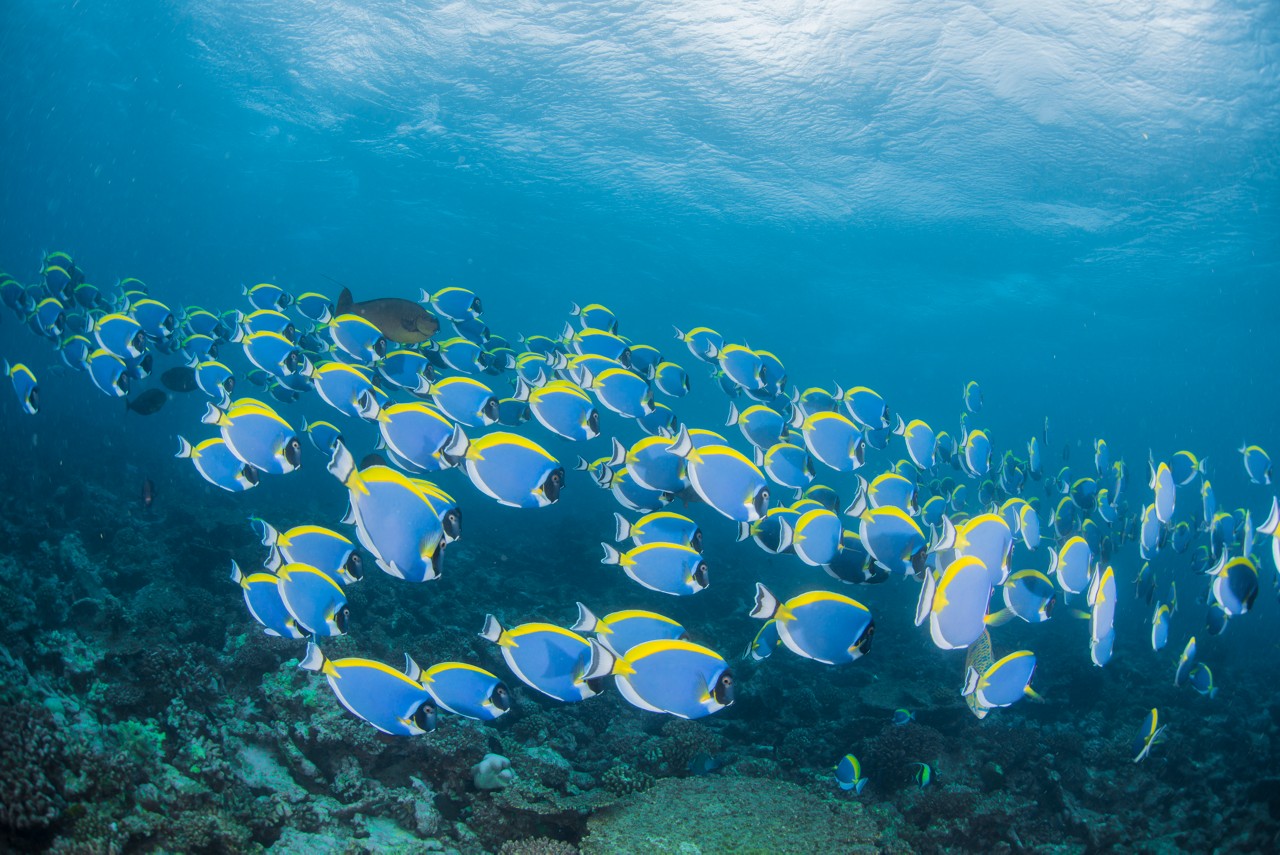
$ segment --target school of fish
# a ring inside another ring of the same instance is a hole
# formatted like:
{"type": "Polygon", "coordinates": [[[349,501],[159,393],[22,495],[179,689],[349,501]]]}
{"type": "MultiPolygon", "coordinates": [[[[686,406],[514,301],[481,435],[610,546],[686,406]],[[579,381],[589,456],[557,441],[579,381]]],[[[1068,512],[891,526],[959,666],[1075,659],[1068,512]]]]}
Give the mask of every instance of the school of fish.
{"type": "MultiPolygon", "coordinates": [[[[269,634],[299,641],[301,668],[323,675],[343,708],[384,733],[411,737],[432,731],[441,712],[491,722],[511,708],[512,695],[502,677],[470,663],[441,661],[424,670],[407,653],[402,668],[363,658],[329,659],[322,650],[323,639],[359,630],[344,590],[364,577],[367,563],[404,582],[429,582],[445,572],[448,546],[463,535],[461,504],[430,476],[457,467],[483,498],[514,508],[547,508],[569,487],[608,491],[621,507],[600,558],[642,588],[672,596],[696,596],[716,577],[716,561],[704,555],[701,523],[666,508],[677,498],[709,507],[755,547],[820,571],[809,590],[784,599],[757,581],[751,616],[763,622],[741,655],[763,661],[779,648],[829,666],[849,665],[870,653],[876,624],[869,608],[840,590],[881,583],[919,585],[915,622],[939,649],[967,651],[956,694],[978,718],[1036,695],[1034,651],[992,652],[1001,626],[1014,619],[1037,625],[1064,613],[1087,620],[1087,656],[1100,668],[1112,658],[1117,610],[1150,621],[1152,650],[1166,649],[1180,581],[1201,578],[1188,598],[1207,609],[1201,637],[1219,635],[1252,610],[1265,551],[1280,571],[1280,502],[1258,526],[1249,511],[1220,509],[1203,458],[1186,449],[1147,464],[1147,489],[1132,489],[1129,464],[1098,438],[1085,468],[1048,469],[1049,426],[1000,450],[979,422],[984,398],[976,380],[962,388],[955,434],[894,412],[879,392],[863,386],[825,388],[795,386],[777,354],[732,342],[708,326],[676,331],[674,348],[709,378],[702,389],[727,398],[724,426],[685,425],[671,406],[700,385],[670,351],[623,337],[616,315],[602,304],[575,305],[559,334],[501,338],[486,327],[480,297],[461,287],[357,303],[263,283],[244,288],[242,306],[222,311],[164,304],[136,278],[97,288],[66,252],[46,253],[34,285],[0,273],[0,301],[94,387],[145,415],[168,397],[129,398],[163,359],[166,387],[209,397],[204,418],[176,440],[178,451],[207,482],[232,493],[249,492],[266,476],[288,475],[316,453],[349,494],[346,514],[281,531],[253,516],[266,553],[260,569],[230,568],[252,618],[269,634]],[[538,442],[539,432],[584,444],[611,432],[608,455],[562,463],[538,442]],[[1110,559],[1132,543],[1139,557],[1130,604],[1118,609],[1120,581],[1110,559]],[[342,425],[353,419],[376,425],[379,448],[358,460],[344,439],[342,425]],[[313,393],[333,410],[333,421],[290,419],[288,406],[313,393]]],[[[655,611],[631,609],[600,616],[580,602],[571,626],[534,622],[507,627],[490,614],[479,629],[517,680],[559,703],[581,703],[612,686],[638,708],[691,720],[716,713],[734,702],[732,658],[695,641],[681,624],[655,611]]],[[[1170,667],[1173,683],[1212,698],[1220,689],[1193,636],[1170,667]]],[[[38,415],[41,397],[35,369],[3,361],[22,413],[38,415]]],[[[1239,450],[1249,482],[1271,485],[1271,460],[1264,449],[1244,442],[1239,450]]],[[[1133,744],[1133,761],[1143,761],[1164,737],[1165,723],[1153,708],[1133,744]]],[[[838,787],[860,793],[868,780],[852,753],[834,767],[838,787]]],[[[915,780],[925,788],[935,771],[919,761],[915,780]]],[[[894,724],[909,724],[912,713],[898,709],[894,724]]]]}

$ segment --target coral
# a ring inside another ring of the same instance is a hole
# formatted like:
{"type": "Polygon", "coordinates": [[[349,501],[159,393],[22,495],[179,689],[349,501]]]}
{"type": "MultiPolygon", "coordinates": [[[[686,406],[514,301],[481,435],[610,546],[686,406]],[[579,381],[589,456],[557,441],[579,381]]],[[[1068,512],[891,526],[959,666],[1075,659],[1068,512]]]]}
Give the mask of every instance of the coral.
{"type": "Polygon", "coordinates": [[[891,851],[873,815],[854,802],[824,801],[796,785],[778,781],[736,777],[713,776],[659,781],[653,788],[595,814],[588,822],[588,835],[580,842],[584,855],[602,855],[615,852],[678,853],[761,852],[836,852],[849,853],[891,851]]]}
{"type": "Polygon", "coordinates": [[[579,851],[577,846],[564,841],[542,837],[505,841],[498,850],[499,855],[578,855],[579,851]]]}
{"type": "Polygon", "coordinates": [[[942,734],[932,727],[913,722],[904,726],[888,725],[882,728],[879,734],[868,742],[861,755],[863,769],[882,786],[895,783],[899,786],[914,786],[912,763],[923,762],[934,764],[947,742],[942,734]]]}
{"type": "Polygon", "coordinates": [[[0,827],[22,832],[45,828],[58,820],[64,805],[59,791],[60,767],[63,757],[63,750],[50,714],[46,709],[25,702],[0,708],[0,719],[6,723],[0,732],[0,784],[0,827]]]}
{"type": "Polygon", "coordinates": [[[472,779],[476,788],[482,790],[491,790],[504,789],[510,785],[514,779],[515,775],[508,758],[491,753],[486,755],[480,762],[471,767],[472,779]]]}
{"type": "Polygon", "coordinates": [[[701,753],[714,754],[719,751],[722,741],[719,735],[700,722],[689,720],[673,718],[662,725],[660,738],[651,741],[640,757],[640,765],[643,770],[655,776],[686,774],[692,758],[701,753]]]}
{"type": "Polygon", "coordinates": [[[601,785],[611,793],[617,796],[623,796],[646,790],[653,785],[654,780],[652,776],[625,763],[620,763],[604,771],[600,778],[601,785]]]}
{"type": "Polygon", "coordinates": [[[549,836],[557,839],[576,841],[584,831],[588,815],[608,800],[599,791],[575,796],[564,796],[526,778],[517,778],[513,784],[505,789],[480,794],[472,804],[472,812],[468,824],[486,846],[494,848],[504,841],[539,836],[549,836]]]}

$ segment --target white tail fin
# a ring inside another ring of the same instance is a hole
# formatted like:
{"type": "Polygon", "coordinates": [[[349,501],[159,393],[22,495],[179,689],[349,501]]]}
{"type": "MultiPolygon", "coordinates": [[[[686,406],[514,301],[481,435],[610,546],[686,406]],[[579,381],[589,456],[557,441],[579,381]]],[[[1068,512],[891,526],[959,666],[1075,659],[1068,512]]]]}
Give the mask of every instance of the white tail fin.
{"type": "Polygon", "coordinates": [[[622,542],[631,536],[631,525],[627,519],[620,514],[615,512],[614,514],[615,522],[615,542],[622,542]]]}
{"type": "Polygon", "coordinates": [[[442,450],[442,453],[454,461],[464,460],[470,446],[470,442],[462,430],[461,425],[455,424],[451,437],[442,450]]]}
{"type": "Polygon", "coordinates": [[[584,680],[592,680],[610,676],[613,672],[617,661],[619,657],[607,647],[594,639],[590,639],[591,656],[583,676],[584,680]]]}
{"type": "Polygon", "coordinates": [[[576,632],[596,632],[601,622],[582,602],[576,603],[578,610],[578,616],[577,621],[569,628],[576,632]]]}
{"type": "Polygon", "coordinates": [[[327,662],[326,658],[318,646],[313,642],[308,642],[307,651],[304,657],[299,663],[298,668],[304,670],[315,672],[319,672],[323,671],[327,662]]]}
{"type": "Polygon", "coordinates": [[[192,458],[197,456],[193,447],[189,441],[179,435],[177,438],[180,444],[179,450],[174,456],[177,458],[192,458]]]}
{"type": "Polygon", "coordinates": [[[621,563],[622,556],[619,550],[608,544],[602,542],[601,545],[604,551],[604,556],[599,563],[610,565],[617,565],[621,563]]]}
{"type": "Polygon", "coordinates": [[[757,583],[754,606],[749,615],[753,618],[767,620],[775,615],[779,606],[779,600],[761,583],[757,583]]]}
{"type": "Polygon", "coordinates": [[[915,625],[920,626],[927,620],[931,610],[936,588],[936,576],[931,572],[926,570],[917,604],[915,619],[915,625]]]}
{"type": "Polygon", "coordinates": [[[504,630],[497,618],[492,614],[487,614],[483,628],[479,634],[484,638],[495,643],[499,642],[504,630]]]}
{"type": "Polygon", "coordinates": [[[340,441],[335,444],[334,451],[326,468],[340,480],[343,484],[347,484],[357,472],[355,460],[344,444],[340,441]]]}
{"type": "Polygon", "coordinates": [[[686,427],[682,426],[680,432],[677,436],[674,444],[668,447],[667,452],[683,458],[689,457],[693,450],[693,443],[686,427]]]}

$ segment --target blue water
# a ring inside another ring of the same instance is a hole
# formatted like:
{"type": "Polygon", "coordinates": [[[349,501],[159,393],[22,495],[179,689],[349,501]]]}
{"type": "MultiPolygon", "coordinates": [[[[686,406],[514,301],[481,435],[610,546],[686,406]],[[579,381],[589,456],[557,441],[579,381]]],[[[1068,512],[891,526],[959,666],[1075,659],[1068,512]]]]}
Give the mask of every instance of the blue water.
{"type": "MultiPolygon", "coordinates": [[[[962,384],[978,379],[996,452],[1025,455],[1025,442],[1050,419],[1045,469],[1087,474],[1095,437],[1130,464],[1130,505],[1147,504],[1146,463],[1188,448],[1205,457],[1220,507],[1264,519],[1275,489],[1248,483],[1237,450],[1243,439],[1280,454],[1275,368],[1280,359],[1280,5],[1217,2],[1075,4],[759,2],[714,6],[663,1],[625,4],[268,2],[75,3],[10,0],[0,18],[0,269],[33,282],[44,250],[68,250],[96,284],[136,276],[171,306],[242,307],[241,286],[270,280],[296,293],[348,284],[358,299],[464,286],[484,297],[484,320],[500,335],[559,333],[571,301],[607,303],[631,339],[655,345],[690,369],[695,394],[673,405],[687,424],[719,429],[726,401],[670,330],[702,325],[783,358],[794,386],[869,385],[896,411],[958,434],[962,384]]],[[[308,444],[305,470],[238,498],[207,489],[186,463],[167,459],[176,433],[197,434],[203,400],[179,399],[153,418],[128,417],[77,374],[54,369],[51,350],[6,315],[0,328],[4,357],[29,362],[41,377],[42,412],[33,420],[19,414],[8,391],[0,408],[11,461],[39,467],[53,490],[84,466],[132,500],[142,478],[155,480],[162,505],[231,516],[270,509],[296,523],[308,511],[338,519],[342,494],[308,444]]],[[[613,503],[586,481],[572,481],[559,507],[538,513],[502,510],[448,472],[474,537],[519,561],[523,592],[537,600],[540,574],[582,574],[585,594],[625,599],[624,579],[599,580],[594,543],[609,536],[613,503]],[[583,553],[555,551],[568,532],[583,553]]],[[[743,616],[761,553],[733,542],[730,523],[696,507],[713,552],[736,568],[695,602],[670,607],[715,624],[721,652],[739,649],[755,626],[743,616]]],[[[1147,605],[1126,607],[1139,560],[1132,544],[1114,558],[1123,593],[1117,653],[1149,687],[1168,682],[1177,648],[1201,625],[1202,583],[1188,579],[1168,649],[1157,657],[1145,646],[1147,605]]],[[[1233,622],[1211,659],[1229,711],[1233,680],[1262,689],[1275,674],[1273,566],[1261,545],[1262,587],[1254,613],[1233,622]]],[[[909,623],[915,585],[865,594],[887,617],[866,668],[906,644],[917,658],[936,652],[909,623]]],[[[544,616],[568,622],[575,586],[561,582],[544,616]]],[[[565,462],[584,450],[525,428],[565,462]]],[[[1104,672],[1085,675],[1101,694],[1133,691],[1104,672]]],[[[1048,655],[1088,659],[1083,633],[1048,655]]],[[[291,415],[325,416],[323,402],[305,401],[291,415]]],[[[610,418],[609,429],[634,441],[635,427],[610,418]]],[[[1178,750],[1186,762],[1206,762],[1186,740],[1178,750]]],[[[1194,485],[1178,493],[1183,508],[1198,504],[1194,485]]],[[[1046,715],[1063,727],[1070,715],[1061,703],[1046,715]]],[[[366,451],[375,433],[351,428],[366,451]]],[[[1113,722],[1128,737],[1138,720],[1113,722]]],[[[608,453],[602,438],[586,457],[608,453]]]]}

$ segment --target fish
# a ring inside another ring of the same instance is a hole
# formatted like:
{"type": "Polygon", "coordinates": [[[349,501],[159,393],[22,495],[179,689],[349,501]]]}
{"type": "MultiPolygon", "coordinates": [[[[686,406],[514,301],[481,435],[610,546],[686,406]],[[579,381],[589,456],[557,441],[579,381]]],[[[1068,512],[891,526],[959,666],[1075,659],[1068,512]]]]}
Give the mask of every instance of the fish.
{"type": "Polygon", "coordinates": [[[1196,662],[1197,647],[1196,637],[1190,637],[1179,658],[1176,668],[1174,680],[1174,687],[1180,687],[1186,682],[1196,662]]]}
{"type": "Polygon", "coordinates": [[[279,591],[279,579],[274,573],[262,572],[245,575],[233,559],[231,563],[231,580],[241,587],[246,605],[252,617],[263,627],[264,633],[270,636],[297,639],[309,637],[285,607],[279,591]]]}
{"type": "Polygon", "coordinates": [[[757,632],[743,657],[749,657],[755,661],[762,661],[768,658],[781,643],[776,619],[768,619],[757,632]]]}
{"type": "Polygon", "coordinates": [[[618,318],[612,310],[600,304],[594,303],[583,306],[573,303],[571,307],[571,315],[578,318],[583,329],[596,329],[616,334],[618,327],[618,318]]]}
{"type": "Polygon", "coordinates": [[[1053,583],[1048,576],[1032,569],[1012,573],[1002,586],[1002,595],[1006,608],[1015,616],[1029,623],[1040,623],[1050,619],[1056,600],[1056,595],[1053,583]]]}
{"type": "Polygon", "coordinates": [[[735,403],[731,402],[728,406],[728,416],[723,425],[730,429],[734,424],[742,433],[742,438],[761,451],[766,451],[782,441],[783,436],[787,435],[787,420],[778,411],[759,403],[753,404],[740,412],[735,403]]]}
{"type": "Polygon", "coordinates": [[[999,660],[982,672],[973,667],[966,670],[966,684],[961,693],[966,696],[975,695],[978,705],[988,708],[1007,707],[1027,696],[1038,697],[1030,684],[1036,665],[1036,656],[1030,650],[1021,650],[1010,654],[999,660]]]}
{"type": "Polygon", "coordinates": [[[933,775],[933,770],[927,763],[919,762],[914,762],[912,765],[917,768],[913,778],[918,784],[920,789],[924,789],[931,783],[933,775]]]}
{"type": "Polygon", "coordinates": [[[259,529],[261,543],[271,551],[263,566],[272,571],[286,564],[302,563],[339,577],[348,584],[359,581],[362,577],[362,557],[348,538],[330,529],[314,525],[295,526],[282,533],[264,520],[251,516],[250,521],[259,529]]]}
{"type": "Polygon", "coordinates": [[[126,315],[112,312],[97,319],[91,328],[99,347],[122,359],[138,357],[144,353],[146,346],[145,334],[137,321],[126,315]]]}
{"type": "Polygon", "coordinates": [[[487,385],[473,378],[456,376],[445,378],[429,385],[424,383],[416,392],[421,395],[430,394],[433,404],[448,418],[467,427],[485,427],[493,424],[498,420],[499,399],[487,385]]]}
{"type": "Polygon", "coordinates": [[[340,293],[334,309],[335,316],[356,315],[372,324],[386,339],[394,343],[407,345],[420,344],[431,339],[439,329],[439,322],[436,316],[417,303],[406,299],[391,297],[354,302],[350,290],[344,287],[340,293]]]}
{"type": "Polygon", "coordinates": [[[654,369],[652,380],[655,388],[664,395],[674,398],[682,398],[688,394],[690,387],[689,378],[683,367],[673,362],[660,362],[654,369]]]}
{"type": "Polygon", "coordinates": [[[285,607],[301,629],[313,637],[326,637],[346,634],[349,624],[349,611],[345,592],[339,583],[327,573],[305,564],[294,563],[281,566],[276,573],[279,580],[278,589],[285,607]]]}
{"type": "Polygon", "coordinates": [[[853,790],[856,794],[861,794],[866,784],[868,779],[861,774],[861,768],[858,760],[853,754],[847,754],[840,760],[835,768],[835,776],[838,786],[843,790],[853,790]]]}
{"type": "Polygon", "coordinates": [[[506,506],[527,508],[546,507],[557,501],[565,483],[565,471],[556,458],[539,445],[519,435],[501,431],[493,432],[473,440],[468,439],[458,430],[443,452],[461,463],[473,485],[488,496],[506,506]]]}
{"type": "Polygon", "coordinates": [[[322,399],[340,413],[350,418],[360,418],[372,421],[377,420],[386,397],[373,383],[373,374],[369,369],[340,362],[328,362],[317,366],[311,376],[316,391],[322,399]]]}
{"type": "Polygon", "coordinates": [[[1171,470],[1166,463],[1161,462],[1158,467],[1152,467],[1150,485],[1155,492],[1155,498],[1154,505],[1157,518],[1162,524],[1167,525],[1171,523],[1175,509],[1176,495],[1176,485],[1171,470]]]}
{"type": "Polygon", "coordinates": [[[1259,589],[1259,581],[1257,567],[1250,558],[1241,556],[1228,560],[1225,552],[1217,565],[1209,571],[1212,578],[1211,588],[1213,599],[1228,617],[1235,617],[1245,614],[1252,608],[1259,589]]]}
{"type": "Polygon", "coordinates": [[[421,673],[418,678],[441,710],[475,720],[494,721],[511,709],[512,701],[509,688],[496,675],[484,669],[466,663],[450,661],[436,664],[421,673]]]}
{"type": "Polygon", "coordinates": [[[298,665],[299,669],[324,674],[331,688],[343,707],[381,732],[394,736],[414,736],[432,732],[436,727],[436,705],[432,696],[418,679],[422,671],[407,653],[405,671],[401,672],[374,660],[352,657],[329,661],[313,641],[308,644],[307,653],[298,665]]]}
{"type": "Polygon", "coordinates": [[[220,437],[208,439],[194,446],[184,438],[179,436],[180,449],[174,457],[191,459],[200,475],[208,482],[228,492],[243,492],[257,486],[259,479],[258,470],[237,457],[220,437]]]}
{"type": "Polygon", "coordinates": [[[692,595],[705,589],[709,584],[708,566],[700,553],[688,546],[672,543],[648,542],[623,553],[607,543],[600,543],[605,554],[600,563],[621,566],[626,575],[641,585],[651,590],[676,596],[692,595]]]}
{"type": "Polygon", "coordinates": [[[932,471],[936,466],[937,444],[937,436],[931,427],[922,420],[916,419],[905,424],[902,435],[912,462],[922,471],[932,471]]]}
{"type": "Polygon", "coordinates": [[[1131,748],[1134,763],[1139,763],[1148,757],[1152,748],[1163,741],[1163,733],[1166,726],[1161,723],[1158,708],[1152,708],[1145,718],[1137,737],[1133,742],[1131,748]]]}
{"type": "Polygon", "coordinates": [[[818,506],[807,509],[793,523],[783,520],[782,542],[779,551],[784,551],[789,545],[803,562],[811,566],[822,567],[834,561],[840,549],[844,534],[839,516],[825,507],[818,506]]]}
{"type": "Polygon", "coordinates": [[[638,374],[625,368],[609,368],[597,374],[588,373],[584,378],[583,386],[594,394],[598,402],[611,411],[626,418],[638,419],[650,414],[654,410],[652,392],[646,380],[638,374]]]}
{"type": "Polygon", "coordinates": [[[724,339],[718,332],[706,327],[697,327],[690,329],[686,334],[677,327],[674,330],[676,339],[684,342],[694,357],[702,361],[710,363],[716,362],[716,356],[724,346],[724,339]]]}
{"type": "Polygon", "coordinates": [[[847,390],[842,397],[842,402],[847,413],[858,425],[873,430],[888,428],[891,424],[889,408],[880,394],[867,387],[857,386],[847,390]]]}
{"type": "Polygon", "coordinates": [[[303,353],[300,347],[284,336],[274,332],[256,332],[242,337],[241,342],[246,357],[252,364],[278,379],[285,380],[299,375],[309,378],[313,369],[312,363],[303,353]]]}
{"type": "Polygon", "coordinates": [[[350,313],[339,313],[335,319],[329,323],[327,329],[329,337],[335,347],[354,361],[363,365],[372,365],[385,356],[388,344],[388,340],[376,324],[362,316],[350,313]]]}
{"type": "Polygon", "coordinates": [[[993,588],[1002,584],[1008,579],[1013,548],[1013,535],[1007,522],[998,514],[981,514],[957,526],[954,548],[958,556],[976,556],[988,570],[990,584],[993,588]]]}
{"type": "Polygon", "coordinates": [[[10,379],[22,411],[29,415],[35,415],[39,410],[39,389],[37,379],[31,369],[24,364],[18,363],[11,365],[6,358],[3,362],[3,371],[10,379]]]}
{"type": "Polygon", "coordinates": [[[326,455],[331,457],[338,443],[344,440],[340,429],[331,423],[323,420],[308,421],[304,420],[303,427],[314,447],[326,455]]]}
{"type": "Polygon", "coordinates": [[[631,609],[614,612],[599,618],[584,605],[578,602],[578,620],[569,628],[575,632],[590,632],[595,634],[595,639],[617,654],[624,655],[631,649],[645,642],[664,639],[673,640],[687,639],[688,635],[683,626],[671,618],[649,611],[631,609]]]}
{"type": "Polygon", "coordinates": [[[1204,477],[1207,473],[1207,458],[1198,459],[1192,452],[1183,450],[1175,453],[1171,458],[1170,467],[1173,478],[1177,486],[1184,486],[1191,482],[1198,475],[1204,477]]]}
{"type": "Polygon", "coordinates": [[[983,477],[989,472],[992,452],[992,443],[985,431],[975,429],[965,433],[960,445],[962,453],[961,461],[965,470],[973,477],[983,477]]]}
{"type": "Polygon", "coordinates": [[[1263,449],[1256,445],[1248,445],[1247,443],[1242,445],[1239,451],[1242,455],[1246,472],[1252,483],[1270,485],[1272,469],[1270,457],[1263,449]]]}
{"type": "Polygon", "coordinates": [[[311,320],[321,324],[327,323],[333,318],[334,304],[327,296],[316,292],[306,292],[297,296],[294,304],[299,313],[311,320]]]}
{"type": "Polygon", "coordinates": [[[1188,682],[1195,691],[1211,699],[1215,698],[1218,692],[1218,687],[1215,683],[1211,669],[1205,663],[1197,663],[1191,671],[1188,677],[1188,682]]]}
{"type": "Polygon", "coordinates": [[[968,647],[981,636],[987,623],[988,604],[992,590],[990,571],[977,556],[961,556],[952,561],[936,581],[933,573],[926,573],[917,608],[917,625],[928,619],[932,639],[938,648],[948,650],[968,647]]]}
{"type": "Polygon", "coordinates": [[[865,462],[865,438],[858,426],[840,413],[820,411],[806,417],[800,427],[806,447],[817,460],[837,472],[849,472],[860,468],[865,462]]]}
{"type": "Polygon", "coordinates": [[[657,511],[645,515],[632,523],[620,514],[615,513],[615,542],[620,542],[630,539],[637,546],[655,542],[664,543],[682,544],[700,553],[703,549],[703,531],[694,520],[677,513],[666,511],[657,511]]]}
{"type": "Polygon", "coordinates": [[[895,506],[889,506],[867,510],[860,516],[859,535],[862,544],[879,565],[892,574],[905,575],[909,573],[916,575],[924,572],[925,558],[930,546],[920,528],[907,513],[895,506]]]}
{"type": "Polygon", "coordinates": [[[155,496],[155,489],[154,482],[149,478],[144,478],[142,484],[140,493],[142,505],[145,511],[150,511],[154,502],[155,496]]]}
{"type": "Polygon", "coordinates": [[[388,353],[375,364],[380,376],[393,386],[413,392],[425,384],[429,387],[434,375],[434,368],[426,356],[416,351],[400,349],[388,353]]]}
{"type": "MultiPolygon", "coordinates": [[[[975,669],[978,673],[984,673],[994,662],[990,637],[989,633],[985,629],[976,641],[970,645],[966,652],[965,673],[975,669]]],[[[985,718],[991,709],[979,704],[975,693],[963,696],[971,712],[979,719],[985,718]]]]}
{"type": "Polygon", "coordinates": [[[260,283],[250,287],[242,287],[242,293],[256,309],[265,310],[281,311],[293,302],[292,296],[281,287],[271,283],[260,283]]]}
{"type": "Polygon", "coordinates": [[[725,445],[709,445],[697,447],[689,431],[683,428],[669,452],[685,460],[687,474],[694,490],[702,500],[723,515],[737,522],[752,522],[762,517],[767,509],[769,493],[765,476],[753,463],[739,452],[725,445]]]}
{"type": "Polygon", "coordinates": [[[563,702],[577,702],[592,697],[600,691],[603,681],[601,677],[586,675],[593,653],[593,644],[575,632],[549,623],[527,623],[506,630],[494,615],[488,614],[480,636],[498,645],[504,659],[511,670],[525,684],[547,696],[563,702]]]}
{"type": "Polygon", "coordinates": [[[458,322],[474,318],[483,313],[483,303],[475,293],[466,288],[451,286],[430,294],[422,290],[419,303],[429,303],[439,315],[453,321],[458,322]]]}
{"type": "Polygon", "coordinates": [[[800,491],[808,487],[813,481],[817,474],[812,460],[805,448],[786,442],[778,442],[767,450],[761,459],[765,473],[778,485],[800,491]]]}
{"type": "Polygon", "coordinates": [[[410,581],[425,582],[439,578],[445,538],[444,528],[436,504],[418,483],[388,466],[375,464],[359,470],[346,446],[339,443],[327,468],[348,490],[350,505],[347,521],[355,523],[358,540],[374,557],[380,569],[392,576],[410,581]]]}
{"type": "Polygon", "coordinates": [[[903,726],[911,722],[915,721],[915,715],[911,711],[904,708],[895,709],[892,715],[892,721],[894,725],[903,726]]]}
{"type": "Polygon", "coordinates": [[[460,427],[449,420],[436,408],[423,402],[413,401],[394,404],[380,410],[376,419],[382,443],[402,468],[428,473],[443,471],[456,465],[457,460],[445,454],[444,448],[462,431],[460,427]]]}
{"type": "Polygon", "coordinates": [[[1110,659],[1115,637],[1114,623],[1117,595],[1113,569],[1109,566],[1099,572],[1095,573],[1088,592],[1088,602],[1091,607],[1090,622],[1091,641],[1090,645],[1091,657],[1097,667],[1104,667],[1110,659]]]}
{"type": "Polygon", "coordinates": [[[1151,641],[1153,650],[1158,652],[1166,646],[1168,640],[1170,612],[1169,606],[1163,603],[1157,603],[1152,620],[1152,632],[1151,641]]]}
{"type": "Polygon", "coordinates": [[[619,691],[627,701],[638,708],[686,719],[697,719],[713,714],[731,705],[735,698],[735,684],[732,672],[723,658],[713,650],[686,640],[661,639],[642,643],[620,657],[593,639],[591,665],[586,677],[590,680],[612,675],[619,691]]]}
{"type": "Polygon", "coordinates": [[[151,388],[134,397],[126,399],[126,406],[128,410],[141,415],[152,415],[162,409],[169,399],[169,395],[160,388],[151,388]]]}
{"type": "Polygon", "coordinates": [[[825,664],[835,665],[856,661],[869,651],[875,630],[874,620],[869,609],[857,601],[833,592],[818,590],[806,592],[783,602],[761,583],[757,583],[755,601],[749,616],[761,620],[775,619],[781,641],[797,655],[825,664]]]}
{"type": "Polygon", "coordinates": [[[586,441],[600,435],[600,415],[587,392],[570,380],[553,380],[538,388],[529,388],[527,384],[518,386],[515,398],[527,400],[532,416],[547,430],[570,441],[586,441]]]}
{"type": "Polygon", "coordinates": [[[210,403],[202,420],[206,424],[217,425],[227,446],[239,459],[261,471],[272,474],[286,474],[299,468],[301,461],[300,443],[292,427],[270,407],[253,399],[241,398],[224,410],[210,403]]]}
{"type": "Polygon", "coordinates": [[[126,365],[122,359],[104,348],[98,348],[88,356],[86,366],[94,385],[105,394],[112,397],[125,397],[129,392],[130,379],[126,372],[126,365]]]}
{"type": "Polygon", "coordinates": [[[1080,594],[1087,590],[1091,576],[1092,552],[1086,540],[1079,536],[1073,536],[1058,550],[1050,549],[1050,559],[1049,574],[1055,577],[1062,590],[1069,594],[1080,594]]]}
{"type": "Polygon", "coordinates": [[[969,381],[965,386],[963,392],[963,399],[966,410],[970,413],[975,414],[981,411],[983,400],[982,392],[977,381],[969,381]]]}
{"type": "Polygon", "coordinates": [[[187,364],[167,369],[161,376],[161,381],[164,386],[171,391],[185,393],[195,391],[200,388],[196,379],[195,369],[187,364]]]}

